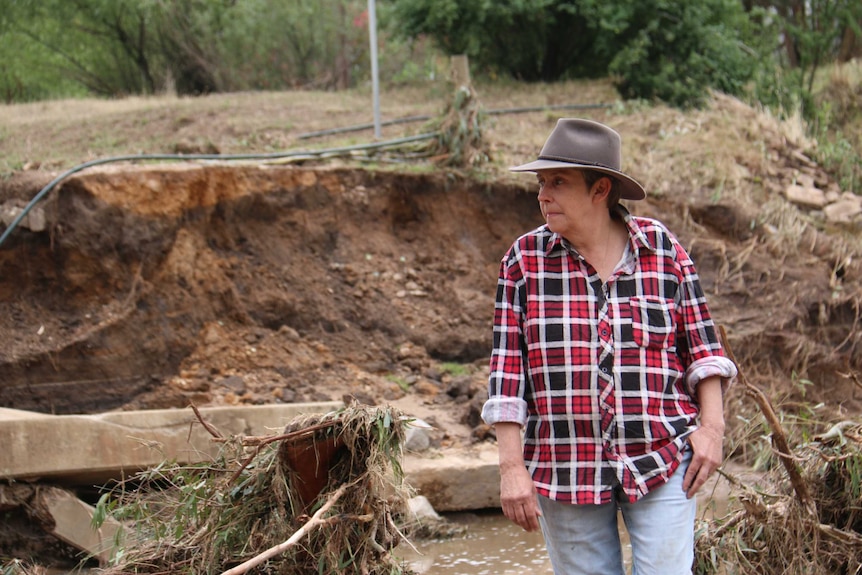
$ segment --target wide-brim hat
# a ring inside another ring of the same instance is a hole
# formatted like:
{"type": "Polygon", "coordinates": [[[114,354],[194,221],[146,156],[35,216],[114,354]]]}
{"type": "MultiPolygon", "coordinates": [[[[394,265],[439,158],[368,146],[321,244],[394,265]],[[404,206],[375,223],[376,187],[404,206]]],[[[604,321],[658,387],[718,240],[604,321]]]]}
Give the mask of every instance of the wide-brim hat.
{"type": "Polygon", "coordinates": [[[621,139],[619,134],[609,127],[594,121],[572,118],[561,118],[544,144],[537,160],[509,169],[518,172],[535,172],[547,169],[556,169],[575,168],[592,170],[608,174],[618,180],[622,199],[640,200],[645,198],[645,190],[636,180],[621,171],[621,139]]]}

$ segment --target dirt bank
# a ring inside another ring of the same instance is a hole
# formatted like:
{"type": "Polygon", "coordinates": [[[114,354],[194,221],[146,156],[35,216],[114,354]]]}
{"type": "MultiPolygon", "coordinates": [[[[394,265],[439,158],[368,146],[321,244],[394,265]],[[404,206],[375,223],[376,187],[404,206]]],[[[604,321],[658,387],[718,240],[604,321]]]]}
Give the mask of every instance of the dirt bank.
{"type": "Polygon", "coordinates": [[[8,407],[55,413],[72,413],[241,402],[256,403],[340,399],[348,393],[367,403],[399,400],[410,393],[429,403],[458,400],[457,413],[447,413],[444,430],[459,422],[468,402],[483,387],[496,263],[513,233],[537,225],[534,197],[514,186],[483,184],[452,176],[391,174],[359,170],[245,166],[181,166],[172,168],[112,170],[80,176],[66,183],[45,206],[51,233],[17,235],[3,250],[3,379],[0,402],[8,407]]]}
{"type": "MultiPolygon", "coordinates": [[[[2,370],[0,401],[4,406],[53,413],[76,413],[244,402],[256,403],[355,398],[367,403],[395,402],[410,396],[411,404],[443,406],[440,435],[465,437],[461,424],[478,425],[475,410],[484,390],[497,263],[513,237],[540,223],[529,185],[475,181],[452,173],[416,174],[363,170],[247,165],[180,166],[105,168],[72,178],[43,204],[49,228],[40,234],[21,229],[0,251],[2,370]]],[[[811,226],[791,228],[801,235],[791,239],[746,205],[658,196],[636,206],[640,214],[660,217],[679,233],[697,261],[716,316],[727,329],[739,360],[754,378],[772,376],[771,385],[782,385],[781,374],[829,384],[786,389],[858,413],[858,394],[848,373],[858,368],[856,263],[841,260],[841,243],[811,226]]]]}

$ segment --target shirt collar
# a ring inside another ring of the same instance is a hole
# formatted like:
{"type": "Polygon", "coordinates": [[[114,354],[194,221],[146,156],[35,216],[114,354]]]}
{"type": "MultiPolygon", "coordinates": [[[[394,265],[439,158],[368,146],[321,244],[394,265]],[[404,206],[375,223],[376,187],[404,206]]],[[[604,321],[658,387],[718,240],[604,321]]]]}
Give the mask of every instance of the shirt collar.
{"type": "MultiPolygon", "coordinates": [[[[636,218],[622,205],[618,204],[615,209],[622,219],[628,231],[630,239],[630,244],[635,252],[641,249],[646,249],[654,252],[656,248],[651,244],[641,228],[636,218]]],[[[555,250],[564,249],[568,243],[559,233],[550,233],[550,237],[545,250],[545,255],[549,257],[555,250]]],[[[549,232],[547,226],[544,227],[549,232]]]]}

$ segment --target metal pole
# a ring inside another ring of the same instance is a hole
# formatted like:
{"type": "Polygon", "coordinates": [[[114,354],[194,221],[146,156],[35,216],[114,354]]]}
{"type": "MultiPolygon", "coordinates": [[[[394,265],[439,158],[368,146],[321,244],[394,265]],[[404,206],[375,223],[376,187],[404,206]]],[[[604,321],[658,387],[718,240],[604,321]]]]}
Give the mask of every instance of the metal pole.
{"type": "Polygon", "coordinates": [[[377,50],[377,42],[376,5],[375,0],[368,0],[369,28],[370,48],[372,75],[373,97],[374,131],[375,138],[381,138],[381,133],[380,109],[379,94],[378,61],[377,50]]]}

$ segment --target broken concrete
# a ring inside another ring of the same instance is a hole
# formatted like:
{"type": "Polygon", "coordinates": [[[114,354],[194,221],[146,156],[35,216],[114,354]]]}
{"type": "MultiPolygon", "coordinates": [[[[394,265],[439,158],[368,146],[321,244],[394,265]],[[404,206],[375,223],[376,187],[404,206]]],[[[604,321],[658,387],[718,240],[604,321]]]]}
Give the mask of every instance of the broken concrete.
{"type": "MultiPolygon", "coordinates": [[[[114,412],[97,415],[58,416],[0,408],[0,435],[8,439],[8,448],[0,452],[0,476],[11,483],[0,495],[0,509],[11,508],[35,496],[43,513],[44,529],[52,535],[106,564],[123,534],[122,524],[109,519],[98,530],[92,526],[95,508],[76,497],[72,489],[66,490],[49,484],[39,488],[31,487],[27,482],[52,482],[56,485],[86,485],[122,478],[165,462],[196,463],[216,455],[220,447],[191,409],[114,412]],[[16,488],[27,492],[16,497],[16,488]]],[[[479,444],[474,447],[437,452],[407,453],[402,462],[405,480],[435,511],[446,512],[499,507],[499,476],[496,447],[490,444],[479,444]]],[[[262,436],[280,432],[287,422],[300,414],[330,411],[344,407],[342,402],[199,408],[202,419],[224,435],[262,436]]]]}
{"type": "MultiPolygon", "coordinates": [[[[199,462],[216,455],[220,447],[200,423],[191,409],[175,409],[117,412],[94,415],[57,416],[2,409],[0,413],[0,435],[6,439],[5,449],[0,450],[0,478],[19,481],[50,480],[61,484],[84,485],[119,479],[169,460],[185,463],[199,462]]],[[[342,402],[312,403],[200,408],[201,416],[222,434],[269,435],[280,431],[284,425],[299,414],[323,412],[344,407],[342,402]]]]}
{"type": "Polygon", "coordinates": [[[403,464],[406,480],[418,493],[428,499],[436,511],[443,512],[496,508],[500,506],[499,493],[500,477],[499,473],[497,447],[493,444],[483,443],[467,449],[451,451],[444,454],[427,454],[423,457],[413,456],[406,457],[403,464]]]}
{"type": "Polygon", "coordinates": [[[93,519],[95,508],[82,501],[70,492],[59,488],[48,488],[41,493],[41,501],[55,522],[50,534],[97,559],[101,565],[106,565],[113,555],[115,547],[121,540],[123,528],[120,523],[108,517],[97,530],[93,525],[93,519]]]}

